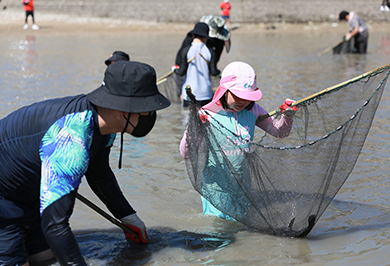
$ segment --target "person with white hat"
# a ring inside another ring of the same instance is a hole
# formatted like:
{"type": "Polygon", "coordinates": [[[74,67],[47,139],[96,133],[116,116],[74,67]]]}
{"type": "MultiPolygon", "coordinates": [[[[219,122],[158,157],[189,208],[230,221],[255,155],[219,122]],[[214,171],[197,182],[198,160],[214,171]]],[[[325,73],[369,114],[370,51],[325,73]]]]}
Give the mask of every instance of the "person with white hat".
{"type": "Polygon", "coordinates": [[[126,239],[139,243],[146,243],[148,239],[145,225],[122,193],[115,176],[109,164],[109,155],[117,133],[121,133],[121,148],[119,158],[119,168],[121,168],[123,138],[124,132],[137,137],[142,137],[148,134],[154,126],[156,119],[156,111],[168,107],[171,103],[157,90],[155,69],[144,63],[129,61],[121,61],[109,65],[105,72],[103,83],[100,87],[90,93],[43,101],[18,109],[0,120],[0,164],[2,168],[0,175],[0,265],[28,265],[33,262],[51,261],[55,257],[61,265],[86,265],[76,240],[70,228],[69,223],[82,177],[86,177],[88,184],[112,214],[137,235],[125,233],[126,239]]]}
{"type": "MultiPolygon", "coordinates": [[[[214,127],[220,128],[221,123],[228,131],[235,133],[228,137],[217,130],[213,131],[215,139],[223,146],[219,147],[211,146],[215,149],[209,152],[221,151],[235,163],[234,167],[240,169],[242,162],[241,155],[231,143],[241,143],[241,149],[249,148],[249,143],[254,137],[255,125],[273,136],[279,138],[283,138],[288,136],[292,127],[294,114],[297,110],[297,107],[290,107],[294,101],[288,99],[279,107],[282,113],[280,118],[269,117],[258,122],[258,118],[268,114],[257,102],[262,98],[262,92],[257,86],[256,73],[248,63],[236,61],[229,64],[224,68],[219,86],[211,102],[199,109],[199,113],[202,121],[209,124],[214,127]]],[[[209,201],[202,197],[203,210],[203,214],[208,215],[212,215],[230,219],[230,217],[226,215],[212,205],[209,201]]],[[[180,144],[180,152],[184,159],[188,157],[186,145],[187,139],[186,130],[180,144]]],[[[206,162],[204,173],[206,176],[208,171],[213,171],[215,162],[210,160],[206,162]]],[[[204,184],[204,186],[210,185],[215,186],[218,181],[214,180],[210,180],[211,184],[204,184]]],[[[228,192],[220,191],[221,195],[228,192]]],[[[221,204],[230,204],[227,202],[221,202],[221,204]]],[[[223,161],[221,154],[221,163],[223,161]]]]}
{"type": "Polygon", "coordinates": [[[225,20],[220,16],[206,15],[201,17],[200,22],[205,22],[209,27],[209,38],[206,44],[209,48],[209,49],[214,51],[215,55],[215,59],[216,65],[219,61],[224,47],[226,48],[226,52],[229,53],[231,46],[231,34],[230,30],[227,26],[225,20]]]}

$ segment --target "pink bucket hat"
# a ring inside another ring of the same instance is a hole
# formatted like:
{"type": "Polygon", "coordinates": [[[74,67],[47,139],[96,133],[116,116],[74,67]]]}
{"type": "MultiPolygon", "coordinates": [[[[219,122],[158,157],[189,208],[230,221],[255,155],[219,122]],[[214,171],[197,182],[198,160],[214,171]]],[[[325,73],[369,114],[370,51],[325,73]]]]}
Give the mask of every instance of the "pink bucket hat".
{"type": "Polygon", "coordinates": [[[256,75],[254,70],[249,64],[242,62],[237,61],[231,63],[224,68],[221,79],[220,84],[239,98],[251,101],[257,101],[261,99],[262,95],[261,90],[257,86],[256,75]]]}
{"type": "Polygon", "coordinates": [[[245,100],[256,101],[260,100],[262,96],[262,92],[257,87],[256,75],[254,70],[249,64],[242,62],[236,61],[229,64],[224,68],[220,82],[220,84],[211,102],[202,107],[206,109],[210,107],[215,104],[219,104],[220,98],[225,94],[227,90],[231,91],[234,95],[245,100]]]}

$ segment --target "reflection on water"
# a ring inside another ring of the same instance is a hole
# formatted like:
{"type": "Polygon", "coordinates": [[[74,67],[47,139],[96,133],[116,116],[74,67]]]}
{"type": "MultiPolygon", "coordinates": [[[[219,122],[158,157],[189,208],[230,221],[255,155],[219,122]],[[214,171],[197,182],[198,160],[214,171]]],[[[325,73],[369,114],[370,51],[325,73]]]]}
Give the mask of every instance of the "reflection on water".
{"type": "MultiPolygon", "coordinates": [[[[146,224],[151,241],[148,245],[139,247],[126,243],[122,231],[78,201],[70,223],[89,265],[338,265],[366,264],[387,265],[390,245],[387,239],[390,232],[389,189],[388,184],[390,139],[388,116],[390,112],[390,97],[387,86],[363,150],[352,174],[306,239],[293,239],[264,235],[238,223],[201,215],[201,204],[199,196],[193,189],[187,175],[184,162],[177,150],[186,124],[186,112],[177,103],[160,112],[154,129],[146,138],[137,139],[126,135],[122,170],[117,169],[119,149],[117,140],[111,153],[110,162],[123,192],[146,224]]],[[[144,62],[154,66],[159,76],[169,72],[184,34],[155,34],[131,33],[107,36],[96,33],[83,35],[57,36],[36,35],[15,35],[3,36],[0,45],[0,118],[24,105],[45,99],[89,92],[100,86],[105,68],[104,60],[115,50],[122,50],[128,53],[132,60],[144,62]]],[[[287,97],[297,100],[389,63],[390,37],[384,33],[371,33],[367,55],[333,55],[329,53],[318,58],[317,53],[329,44],[335,43],[339,36],[307,32],[291,34],[279,34],[275,31],[261,34],[245,34],[233,32],[231,49],[229,53],[224,52],[219,63],[220,70],[232,61],[238,60],[250,63],[256,70],[259,88],[263,91],[263,97],[259,103],[267,110],[274,111],[287,97]]],[[[84,180],[80,188],[80,193],[96,203],[100,204],[84,180]]]]}
{"type": "Polygon", "coordinates": [[[380,53],[384,56],[389,55],[390,53],[390,36],[387,34],[383,34],[381,38],[381,48],[380,53]]]}
{"type": "Polygon", "coordinates": [[[37,55],[35,43],[35,36],[26,36],[26,38],[24,42],[19,44],[18,48],[24,51],[23,55],[21,59],[22,66],[21,71],[25,72],[25,76],[23,77],[32,77],[36,74],[36,70],[35,66],[38,55],[37,55]]]}

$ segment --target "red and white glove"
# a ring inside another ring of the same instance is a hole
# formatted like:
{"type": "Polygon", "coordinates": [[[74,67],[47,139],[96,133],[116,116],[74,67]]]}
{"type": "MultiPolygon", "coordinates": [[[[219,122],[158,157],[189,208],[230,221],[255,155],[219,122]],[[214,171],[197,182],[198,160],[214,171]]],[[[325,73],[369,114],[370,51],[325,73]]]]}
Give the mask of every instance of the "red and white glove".
{"type": "Polygon", "coordinates": [[[137,237],[135,234],[131,234],[124,231],[126,239],[134,242],[138,244],[142,243],[145,244],[147,243],[148,237],[146,230],[146,228],[144,222],[138,217],[136,213],[129,215],[121,219],[122,223],[133,231],[139,234],[138,235],[137,237]]]}
{"type": "Polygon", "coordinates": [[[285,116],[290,118],[294,116],[295,112],[299,110],[298,109],[296,106],[291,107],[291,106],[295,101],[290,99],[286,99],[283,104],[279,106],[280,111],[285,115],[285,116]]]}
{"type": "Polygon", "coordinates": [[[179,69],[179,66],[177,65],[175,65],[171,67],[171,70],[174,71],[175,69],[179,69]]]}

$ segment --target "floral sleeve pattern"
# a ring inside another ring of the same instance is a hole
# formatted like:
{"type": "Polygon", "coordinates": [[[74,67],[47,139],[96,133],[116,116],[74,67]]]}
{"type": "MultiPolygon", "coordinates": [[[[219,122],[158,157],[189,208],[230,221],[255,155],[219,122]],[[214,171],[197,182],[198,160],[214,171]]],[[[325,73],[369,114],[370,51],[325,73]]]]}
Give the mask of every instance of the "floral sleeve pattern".
{"type": "Polygon", "coordinates": [[[49,205],[63,196],[69,193],[77,188],[81,182],[81,179],[89,166],[89,149],[92,143],[93,129],[93,119],[91,111],[87,110],[86,111],[77,113],[69,114],[59,119],[51,126],[42,139],[40,147],[40,156],[42,163],[41,174],[42,178],[41,180],[40,197],[41,205],[40,210],[41,214],[49,205]]]}

